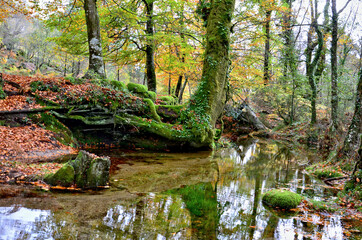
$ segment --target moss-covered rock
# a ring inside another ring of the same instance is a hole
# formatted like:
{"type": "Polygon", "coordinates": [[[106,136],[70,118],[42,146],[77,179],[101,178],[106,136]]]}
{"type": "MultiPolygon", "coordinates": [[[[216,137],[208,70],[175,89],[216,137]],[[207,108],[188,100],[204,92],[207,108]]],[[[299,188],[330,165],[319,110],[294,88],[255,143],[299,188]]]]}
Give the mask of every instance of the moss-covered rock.
{"type": "Polygon", "coordinates": [[[78,155],[75,160],[70,161],[66,164],[54,174],[47,175],[44,179],[44,181],[51,185],[56,186],[70,187],[75,184],[78,188],[96,188],[102,186],[106,186],[108,182],[109,178],[109,172],[111,163],[109,158],[99,157],[95,157],[91,154],[85,151],[80,151],[78,155]]]}
{"type": "Polygon", "coordinates": [[[166,105],[172,105],[176,104],[176,101],[174,97],[170,96],[160,96],[159,99],[166,105]]]}
{"type": "Polygon", "coordinates": [[[53,186],[60,186],[69,187],[74,184],[74,180],[75,172],[73,166],[68,163],[65,163],[62,168],[59,169],[55,174],[51,174],[47,175],[44,179],[45,182],[53,186]]]}
{"type": "Polygon", "coordinates": [[[123,91],[127,89],[126,85],[124,85],[126,84],[120,81],[113,80],[110,82],[114,89],[121,91],[123,91]]]}
{"type": "Polygon", "coordinates": [[[140,84],[130,82],[130,83],[127,84],[127,87],[130,92],[137,93],[144,93],[148,94],[148,90],[147,86],[140,84]]]}
{"type": "Polygon", "coordinates": [[[111,161],[107,158],[96,158],[91,161],[91,162],[89,167],[87,171],[86,186],[88,188],[96,188],[102,186],[106,186],[108,182],[109,178],[109,173],[111,161]]]}
{"type": "Polygon", "coordinates": [[[151,112],[151,117],[155,120],[159,122],[161,122],[160,116],[157,114],[155,106],[152,100],[148,98],[146,98],[145,97],[144,102],[147,104],[149,108],[150,114],[151,112]]]}
{"type": "Polygon", "coordinates": [[[278,208],[288,210],[294,208],[296,208],[300,203],[302,199],[302,198],[299,194],[291,192],[286,190],[278,189],[274,189],[264,194],[262,199],[263,203],[270,207],[274,208],[278,208]]]}
{"type": "Polygon", "coordinates": [[[157,97],[157,96],[156,92],[150,91],[148,91],[148,96],[154,103],[155,101],[157,97]]]}
{"type": "Polygon", "coordinates": [[[70,163],[74,168],[75,176],[74,178],[76,186],[80,188],[94,188],[107,185],[108,179],[109,179],[110,159],[108,158],[101,158],[97,157],[95,158],[89,153],[85,151],[80,151],[76,159],[70,163]]]}

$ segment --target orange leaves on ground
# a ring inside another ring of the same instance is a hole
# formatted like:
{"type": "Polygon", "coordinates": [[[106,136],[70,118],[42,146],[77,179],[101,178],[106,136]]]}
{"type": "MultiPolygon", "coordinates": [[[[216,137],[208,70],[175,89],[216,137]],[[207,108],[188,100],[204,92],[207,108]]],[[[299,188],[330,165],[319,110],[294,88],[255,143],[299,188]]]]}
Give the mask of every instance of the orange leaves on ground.
{"type": "Polygon", "coordinates": [[[55,140],[54,135],[52,132],[41,128],[35,125],[19,127],[10,127],[0,126],[0,160],[6,160],[11,158],[11,156],[17,156],[20,158],[27,159],[27,153],[38,151],[63,149],[62,150],[74,151],[71,147],[66,146],[55,140]]]}
{"type": "Polygon", "coordinates": [[[5,98],[7,99],[1,100],[0,101],[0,111],[10,111],[15,110],[30,109],[41,108],[42,106],[38,104],[35,103],[35,98],[31,97],[27,97],[22,95],[17,95],[13,96],[9,96],[5,98]]]}

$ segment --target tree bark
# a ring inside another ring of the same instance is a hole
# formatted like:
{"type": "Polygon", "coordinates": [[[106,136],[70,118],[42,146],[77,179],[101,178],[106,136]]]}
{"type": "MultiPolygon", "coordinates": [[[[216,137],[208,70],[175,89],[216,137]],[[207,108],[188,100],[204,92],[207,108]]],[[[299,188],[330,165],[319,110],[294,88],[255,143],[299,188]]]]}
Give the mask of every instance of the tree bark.
{"type": "MultiPolygon", "coordinates": [[[[323,47],[324,43],[323,35],[318,26],[317,19],[317,12],[314,17],[313,6],[311,6],[312,10],[312,20],[308,34],[308,42],[306,52],[306,74],[308,78],[311,89],[311,94],[310,98],[311,104],[311,124],[315,124],[317,121],[316,111],[317,91],[317,85],[315,81],[315,70],[318,63],[322,54],[323,47]],[[312,39],[313,29],[317,34],[317,43],[313,42],[312,39]],[[316,46],[318,46],[315,55],[313,59],[312,57],[313,51],[316,46]]],[[[317,11],[317,7],[315,7],[315,11],[317,11]]]]}
{"type": "Polygon", "coordinates": [[[227,99],[228,80],[229,76],[230,59],[229,57],[231,20],[234,9],[235,0],[220,0],[218,1],[212,0],[210,12],[207,22],[206,47],[204,57],[202,76],[201,81],[195,94],[193,95],[188,109],[189,113],[189,124],[198,123],[194,132],[194,146],[211,146],[213,142],[214,132],[214,127],[217,120],[222,113],[227,99]]]}
{"type": "Polygon", "coordinates": [[[331,9],[332,7],[332,30],[331,51],[330,49],[331,55],[331,116],[333,125],[335,129],[338,129],[338,100],[339,102],[338,95],[338,87],[337,83],[338,79],[337,53],[338,33],[338,14],[336,8],[336,0],[332,0],[331,9]]]}
{"type": "Polygon", "coordinates": [[[264,81],[264,85],[266,85],[269,83],[270,79],[270,54],[271,56],[270,49],[270,27],[271,15],[272,11],[271,10],[267,10],[266,12],[265,27],[265,35],[266,39],[265,40],[264,59],[264,73],[263,77],[264,81]]]}
{"type": "Polygon", "coordinates": [[[283,75],[286,81],[287,80],[291,79],[292,83],[292,93],[290,102],[291,102],[290,106],[289,115],[289,124],[292,124],[294,122],[295,110],[295,93],[297,85],[296,83],[297,73],[297,58],[295,49],[293,29],[292,22],[293,18],[292,17],[292,4],[293,0],[283,0],[288,6],[288,10],[283,15],[283,36],[284,40],[283,61],[283,75]]]}
{"type": "MultiPolygon", "coordinates": [[[[355,154],[358,149],[359,145],[360,136],[362,133],[362,69],[360,69],[359,74],[359,81],[357,87],[357,91],[355,105],[355,109],[351,124],[350,124],[348,132],[344,142],[344,146],[342,152],[342,156],[340,157],[351,157],[355,154]]],[[[361,55],[362,57],[362,52],[361,55]]]]}
{"type": "Polygon", "coordinates": [[[97,75],[101,78],[106,78],[104,67],[104,62],[103,60],[102,49],[100,31],[100,26],[98,13],[97,9],[96,0],[84,0],[84,6],[86,21],[88,38],[89,54],[89,64],[88,71],[84,77],[91,77],[89,78],[96,77],[92,75],[97,75]]]}
{"type": "Polygon", "coordinates": [[[143,0],[144,5],[145,3],[146,15],[147,19],[146,26],[147,41],[146,46],[146,71],[147,85],[149,90],[152,91],[156,92],[156,78],[155,69],[154,54],[155,50],[154,37],[154,27],[153,12],[154,4],[153,0],[143,0]]]}

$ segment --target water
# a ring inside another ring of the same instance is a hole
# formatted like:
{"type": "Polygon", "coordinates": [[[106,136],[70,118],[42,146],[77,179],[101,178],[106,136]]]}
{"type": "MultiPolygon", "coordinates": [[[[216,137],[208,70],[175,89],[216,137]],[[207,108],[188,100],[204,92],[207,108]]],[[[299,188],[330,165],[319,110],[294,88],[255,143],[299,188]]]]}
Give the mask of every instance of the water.
{"type": "Polygon", "coordinates": [[[286,188],[302,194],[310,199],[323,200],[334,194],[321,183],[303,172],[304,166],[313,160],[313,154],[302,150],[293,150],[293,147],[271,142],[248,139],[235,148],[223,149],[213,153],[203,152],[182,154],[152,153],[131,153],[109,152],[113,162],[110,190],[78,194],[55,194],[51,197],[41,198],[16,198],[0,200],[0,239],[287,239],[345,239],[343,224],[339,215],[328,215],[322,216],[305,212],[296,213],[286,216],[266,208],[261,202],[262,194],[273,187],[286,188]]]}

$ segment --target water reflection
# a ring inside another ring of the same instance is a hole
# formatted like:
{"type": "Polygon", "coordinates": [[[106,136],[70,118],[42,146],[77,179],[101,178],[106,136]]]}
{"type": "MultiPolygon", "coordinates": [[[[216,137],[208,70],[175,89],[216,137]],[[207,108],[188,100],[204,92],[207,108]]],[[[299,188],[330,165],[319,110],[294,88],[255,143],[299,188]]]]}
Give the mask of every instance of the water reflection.
{"type": "Polygon", "coordinates": [[[36,204],[26,206],[14,205],[0,207],[0,239],[338,239],[343,239],[343,228],[339,216],[334,216],[322,222],[319,216],[305,213],[305,218],[313,219],[313,222],[290,216],[280,216],[280,213],[266,209],[261,202],[262,194],[271,188],[283,187],[316,199],[323,199],[330,193],[317,181],[312,179],[301,170],[300,166],[309,161],[309,157],[301,152],[293,151],[285,145],[248,139],[235,148],[224,149],[211,155],[203,153],[199,155],[195,154],[156,154],[128,157],[112,177],[112,189],[97,195],[58,195],[51,201],[46,199],[41,211],[36,204]],[[137,191],[126,200],[121,195],[133,191],[137,191]],[[119,190],[120,185],[127,190],[119,190]]]}
{"type": "Polygon", "coordinates": [[[47,210],[30,209],[18,206],[14,206],[10,207],[0,207],[0,238],[3,239],[52,239],[52,226],[47,224],[47,219],[51,212],[47,210]]]}

